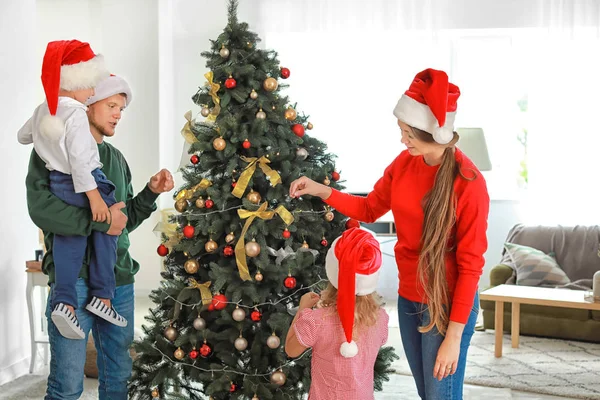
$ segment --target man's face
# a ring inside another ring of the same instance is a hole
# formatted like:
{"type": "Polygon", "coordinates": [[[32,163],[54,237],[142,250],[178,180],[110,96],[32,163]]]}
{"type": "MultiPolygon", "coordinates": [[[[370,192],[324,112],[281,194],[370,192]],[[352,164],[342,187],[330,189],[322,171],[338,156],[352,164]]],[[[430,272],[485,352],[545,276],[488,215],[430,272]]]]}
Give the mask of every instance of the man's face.
{"type": "Polygon", "coordinates": [[[88,118],[91,126],[95,127],[103,136],[111,137],[115,134],[115,130],[126,104],[126,97],[122,94],[116,94],[112,96],[92,104],[88,108],[88,118]]]}

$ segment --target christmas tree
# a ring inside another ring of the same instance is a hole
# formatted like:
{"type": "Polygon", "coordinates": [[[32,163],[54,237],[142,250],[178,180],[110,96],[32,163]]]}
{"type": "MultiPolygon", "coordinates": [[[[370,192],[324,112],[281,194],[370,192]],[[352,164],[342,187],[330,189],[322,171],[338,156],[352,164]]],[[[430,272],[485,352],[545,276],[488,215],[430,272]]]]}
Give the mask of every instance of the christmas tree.
{"type": "MultiPolygon", "coordinates": [[[[230,0],[228,24],[217,40],[211,41],[211,50],[201,54],[208,59],[207,84],[193,96],[193,101],[202,107],[200,121],[188,119],[182,132],[189,146],[190,162],[181,170],[186,183],[174,196],[176,211],[161,227],[163,242],[157,250],[164,260],[161,286],[150,295],[156,306],[151,311],[143,340],[135,343],[136,358],[129,392],[132,399],[302,399],[310,387],[310,350],[296,359],[289,359],[284,352],[284,339],[301,296],[309,290],[318,292],[325,287],[324,259],[330,242],[342,233],[348,220],[317,198],[289,198],[289,184],[302,174],[341,190],[333,155],[328,153],[325,144],[305,133],[312,125],[281,92],[281,80],[290,77],[289,69],[281,68],[275,52],[257,49],[259,38],[237,19],[237,0],[230,0]]],[[[390,347],[381,350],[375,369],[375,388],[380,391],[396,355],[390,347]]]]}

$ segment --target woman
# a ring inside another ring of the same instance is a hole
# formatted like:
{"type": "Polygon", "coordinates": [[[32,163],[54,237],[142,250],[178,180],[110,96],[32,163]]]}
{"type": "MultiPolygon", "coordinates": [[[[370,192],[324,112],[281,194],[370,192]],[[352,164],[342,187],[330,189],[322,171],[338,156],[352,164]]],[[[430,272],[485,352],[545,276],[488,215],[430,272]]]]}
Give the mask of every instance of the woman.
{"type": "Polygon", "coordinates": [[[394,110],[401,132],[401,141],[407,148],[387,168],[368,196],[360,197],[342,193],[304,177],[298,179],[290,185],[290,196],[297,197],[308,194],[318,196],[341,213],[364,222],[374,222],[391,209],[395,220],[398,240],[394,250],[400,279],[398,306],[401,336],[404,348],[421,399],[435,400],[446,399],[462,399],[463,384],[467,352],[479,310],[478,283],[484,264],[483,255],[487,248],[486,234],[489,200],[485,181],[473,163],[455,145],[459,138],[453,127],[460,90],[449,81],[446,72],[428,69],[417,74],[410,87],[401,98],[394,110]]]}

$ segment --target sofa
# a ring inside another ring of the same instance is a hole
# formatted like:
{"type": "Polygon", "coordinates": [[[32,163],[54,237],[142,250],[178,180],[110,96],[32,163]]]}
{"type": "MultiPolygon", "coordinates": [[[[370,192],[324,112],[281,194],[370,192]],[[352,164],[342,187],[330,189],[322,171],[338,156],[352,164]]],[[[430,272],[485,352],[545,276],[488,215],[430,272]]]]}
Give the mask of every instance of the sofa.
{"type": "MultiPolygon", "coordinates": [[[[591,290],[593,274],[600,269],[600,226],[577,226],[573,227],[553,226],[526,226],[519,223],[510,230],[498,265],[494,266],[490,272],[490,287],[502,284],[516,284],[520,266],[515,264],[514,254],[510,254],[511,244],[529,247],[540,251],[553,258],[568,278],[560,285],[539,285],[543,286],[567,288],[573,290],[591,290]]],[[[600,342],[600,311],[542,306],[521,304],[520,334],[526,335],[583,341],[600,342]]],[[[494,329],[495,311],[495,302],[481,300],[481,306],[483,313],[484,329],[494,329]]],[[[504,306],[504,328],[507,333],[511,331],[511,304],[507,302],[504,306]]]]}

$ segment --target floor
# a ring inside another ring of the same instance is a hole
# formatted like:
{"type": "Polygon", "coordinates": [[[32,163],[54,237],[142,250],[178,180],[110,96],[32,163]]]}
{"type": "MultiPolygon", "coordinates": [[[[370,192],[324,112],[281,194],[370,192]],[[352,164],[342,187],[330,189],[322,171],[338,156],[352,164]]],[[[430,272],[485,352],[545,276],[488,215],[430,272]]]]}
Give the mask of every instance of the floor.
{"type": "MultiPolygon", "coordinates": [[[[465,385],[464,394],[465,399],[505,400],[509,399],[530,400],[546,400],[569,399],[565,397],[559,397],[530,393],[518,392],[513,390],[465,385]]],[[[41,367],[34,376],[26,376],[0,387],[0,400],[20,400],[24,398],[23,393],[27,393],[29,388],[42,385],[48,372],[47,367],[41,367]]],[[[375,395],[376,400],[417,399],[418,397],[412,378],[408,376],[398,375],[393,375],[388,383],[384,387],[384,391],[375,395]]],[[[388,344],[396,347],[399,354],[403,355],[398,328],[397,314],[394,305],[389,305],[388,310],[390,317],[390,332],[388,344]]],[[[153,304],[147,297],[137,297],[136,302],[136,311],[135,322],[137,328],[145,323],[144,317],[153,304]]],[[[91,379],[86,379],[85,386],[87,392],[93,392],[98,381],[91,379]]],[[[42,398],[26,396],[27,399],[42,398]]],[[[95,398],[88,395],[84,398],[95,398]]]]}

